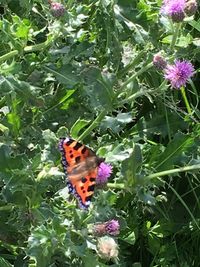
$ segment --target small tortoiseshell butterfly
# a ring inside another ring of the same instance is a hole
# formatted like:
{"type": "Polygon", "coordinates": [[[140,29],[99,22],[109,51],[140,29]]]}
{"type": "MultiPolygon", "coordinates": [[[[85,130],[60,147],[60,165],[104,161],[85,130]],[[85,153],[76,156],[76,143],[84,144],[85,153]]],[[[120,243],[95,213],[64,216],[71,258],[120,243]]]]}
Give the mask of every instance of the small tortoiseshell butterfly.
{"type": "Polygon", "coordinates": [[[67,183],[70,193],[74,194],[79,201],[80,207],[84,208],[88,208],[90,204],[92,197],[94,193],[94,188],[96,183],[96,179],[98,172],[98,167],[105,159],[97,157],[95,153],[90,149],[86,146],[76,141],[69,137],[60,139],[59,148],[62,154],[62,164],[65,172],[67,176],[67,183]]]}

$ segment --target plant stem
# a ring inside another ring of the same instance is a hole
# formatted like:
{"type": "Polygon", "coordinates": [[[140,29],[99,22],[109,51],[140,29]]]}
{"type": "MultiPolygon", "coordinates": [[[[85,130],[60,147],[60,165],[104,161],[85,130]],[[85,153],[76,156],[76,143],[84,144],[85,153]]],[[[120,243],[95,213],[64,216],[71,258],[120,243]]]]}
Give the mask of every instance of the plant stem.
{"type": "Polygon", "coordinates": [[[175,30],[173,34],[172,40],[170,46],[170,52],[173,52],[174,47],[176,44],[178,38],[179,32],[180,29],[182,24],[181,23],[177,23],[176,26],[175,30]]]}
{"type": "Polygon", "coordinates": [[[2,62],[8,60],[8,59],[13,57],[19,54],[19,51],[18,50],[14,50],[6,54],[4,54],[4,55],[0,57],[0,62],[2,62]]]}
{"type": "MultiPolygon", "coordinates": [[[[168,170],[160,172],[154,173],[150,175],[143,177],[143,179],[146,183],[149,180],[160,177],[181,172],[184,172],[196,170],[200,169],[200,164],[195,164],[197,165],[193,165],[177,168],[168,170]]],[[[106,185],[110,188],[117,189],[125,189],[125,187],[124,183],[109,183],[106,185]]]]}
{"type": "Polygon", "coordinates": [[[24,48],[24,52],[32,52],[41,50],[46,48],[51,42],[51,41],[47,39],[45,42],[38,44],[36,44],[31,46],[27,46],[24,48]]]}
{"type": "Polygon", "coordinates": [[[185,89],[182,85],[181,89],[181,93],[185,104],[187,109],[188,114],[191,115],[192,113],[192,111],[190,107],[189,102],[186,95],[185,90],[185,89]]]}
{"type": "Polygon", "coordinates": [[[153,62],[150,63],[143,67],[138,71],[135,73],[129,78],[121,85],[120,90],[123,91],[129,83],[133,81],[134,79],[140,75],[145,72],[153,66],[153,62]]]}
{"type": "Polygon", "coordinates": [[[107,112],[107,110],[105,109],[101,111],[101,112],[92,123],[79,137],[78,140],[82,140],[87,136],[88,136],[93,129],[95,129],[96,126],[102,121],[105,116],[107,112]]]}
{"type": "Polygon", "coordinates": [[[107,187],[113,189],[125,189],[125,184],[123,183],[107,183],[107,187]]]}
{"type": "MultiPolygon", "coordinates": [[[[168,114],[167,110],[166,105],[164,105],[165,115],[167,128],[168,132],[168,137],[170,142],[172,140],[171,135],[170,126],[168,114]]],[[[166,99],[166,97],[165,92],[163,96],[164,96],[164,99],[166,99]]]]}
{"type": "Polygon", "coordinates": [[[150,179],[148,180],[155,178],[164,176],[172,174],[181,172],[185,172],[195,170],[200,169],[200,164],[195,164],[197,165],[191,165],[183,167],[172,169],[160,172],[154,173],[143,178],[144,179],[150,179]]]}
{"type": "Polygon", "coordinates": [[[138,64],[138,62],[141,62],[142,58],[147,52],[146,50],[141,50],[143,51],[140,51],[136,57],[127,65],[126,65],[122,71],[120,72],[118,76],[119,78],[126,74],[128,71],[134,67],[135,67],[136,64],[138,64]]]}
{"type": "Polygon", "coordinates": [[[164,80],[158,88],[154,89],[146,90],[142,90],[142,89],[139,91],[133,94],[127,98],[122,100],[120,103],[120,105],[122,105],[130,101],[132,101],[141,96],[146,95],[152,93],[155,95],[156,92],[161,92],[168,88],[166,80],[164,80]]]}
{"type": "MultiPolygon", "coordinates": [[[[52,41],[52,39],[50,40],[47,39],[45,42],[38,44],[30,46],[26,46],[23,51],[26,53],[35,51],[39,51],[46,48],[52,41]]],[[[12,51],[8,52],[10,53],[4,54],[4,55],[0,57],[0,63],[5,61],[19,54],[20,52],[18,50],[14,50],[12,51]]]]}

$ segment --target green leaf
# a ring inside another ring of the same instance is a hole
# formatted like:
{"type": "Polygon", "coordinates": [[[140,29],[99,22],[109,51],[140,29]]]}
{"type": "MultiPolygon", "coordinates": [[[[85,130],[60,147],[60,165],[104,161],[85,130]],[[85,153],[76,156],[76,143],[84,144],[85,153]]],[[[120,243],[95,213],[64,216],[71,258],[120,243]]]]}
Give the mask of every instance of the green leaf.
{"type": "Polygon", "coordinates": [[[75,138],[76,139],[77,139],[81,130],[87,126],[90,122],[90,121],[82,119],[78,119],[71,128],[71,136],[75,138]]]}
{"type": "Polygon", "coordinates": [[[12,129],[15,134],[16,135],[17,135],[20,129],[21,123],[19,115],[15,113],[10,113],[8,114],[7,115],[8,124],[9,122],[12,126],[12,129]]]}
{"type": "Polygon", "coordinates": [[[13,267],[13,265],[11,265],[8,261],[1,257],[0,258],[0,266],[3,267],[13,267]]]}
{"type": "Polygon", "coordinates": [[[6,135],[8,135],[9,131],[9,128],[0,123],[0,132],[1,132],[6,135]]]}
{"type": "Polygon", "coordinates": [[[189,46],[193,41],[192,35],[189,34],[189,33],[185,36],[181,35],[179,38],[177,44],[176,42],[176,46],[185,48],[189,46]]]}
{"type": "Polygon", "coordinates": [[[87,250],[85,257],[84,255],[83,260],[84,266],[96,267],[99,266],[99,261],[98,263],[97,256],[95,254],[88,251],[87,250]]]}
{"type": "Polygon", "coordinates": [[[188,124],[183,120],[177,114],[173,112],[168,112],[167,115],[167,124],[166,121],[166,116],[163,111],[163,113],[161,114],[153,113],[153,117],[151,119],[147,121],[143,120],[143,129],[139,129],[139,131],[142,131],[148,135],[146,136],[150,136],[150,133],[155,134],[160,134],[163,136],[161,137],[166,137],[168,134],[169,128],[172,135],[176,133],[177,133],[178,130],[182,130],[187,129],[188,124]]]}
{"type": "Polygon", "coordinates": [[[48,70],[53,73],[56,77],[57,80],[61,83],[67,86],[67,88],[73,88],[80,80],[78,73],[75,72],[78,71],[74,69],[72,65],[68,64],[63,66],[59,70],[47,67],[45,68],[48,70]]]}
{"type": "Polygon", "coordinates": [[[95,67],[91,67],[86,69],[82,72],[82,78],[87,85],[85,87],[84,85],[84,90],[85,96],[89,97],[91,107],[96,109],[97,107],[101,108],[103,107],[107,107],[108,111],[112,106],[113,105],[112,101],[113,97],[113,90],[112,85],[105,81],[105,77],[102,77],[101,70],[95,67]]]}
{"type": "Polygon", "coordinates": [[[102,148],[98,150],[101,154],[101,150],[103,151],[107,151],[106,155],[106,160],[109,162],[123,161],[124,160],[128,158],[129,158],[133,151],[133,148],[126,149],[123,144],[118,144],[117,146],[113,148],[109,147],[100,147],[102,148]]]}
{"type": "Polygon", "coordinates": [[[167,145],[166,149],[162,153],[158,155],[158,158],[156,162],[154,163],[157,171],[161,171],[166,170],[172,168],[177,164],[181,164],[182,160],[184,160],[184,153],[192,147],[194,142],[194,138],[189,135],[186,135],[181,133],[177,133],[174,137],[174,139],[167,145]]]}
{"type": "Polygon", "coordinates": [[[134,145],[133,151],[130,155],[130,157],[126,159],[122,162],[121,171],[122,174],[125,182],[128,186],[129,188],[133,188],[135,181],[136,171],[139,166],[141,166],[142,162],[142,158],[141,151],[139,145],[134,145]]]}
{"type": "Polygon", "coordinates": [[[124,236],[122,238],[124,241],[132,245],[134,245],[136,240],[135,233],[132,231],[129,232],[124,236]]]}
{"type": "Polygon", "coordinates": [[[190,25],[198,31],[200,32],[200,19],[197,21],[193,20],[189,22],[190,25]]]}
{"type": "Polygon", "coordinates": [[[132,119],[132,115],[129,111],[129,113],[118,113],[116,117],[106,116],[102,122],[101,123],[101,127],[104,131],[108,129],[110,129],[115,133],[117,133],[121,131],[126,124],[131,122],[133,118],[132,119]]]}
{"type": "Polygon", "coordinates": [[[6,77],[0,76],[0,96],[1,94],[5,95],[9,95],[13,92],[14,92],[24,100],[28,102],[29,104],[34,105],[36,102],[37,104],[37,96],[40,89],[37,87],[35,87],[24,81],[17,80],[16,78],[10,75],[6,77]]]}

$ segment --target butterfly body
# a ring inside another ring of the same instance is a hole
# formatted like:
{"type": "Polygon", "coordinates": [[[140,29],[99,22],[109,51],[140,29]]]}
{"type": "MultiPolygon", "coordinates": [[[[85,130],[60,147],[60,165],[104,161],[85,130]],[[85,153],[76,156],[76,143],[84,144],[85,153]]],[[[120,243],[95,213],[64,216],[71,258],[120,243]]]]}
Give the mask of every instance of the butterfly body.
{"type": "Polygon", "coordinates": [[[94,193],[94,190],[96,182],[96,178],[98,173],[98,167],[105,159],[97,157],[95,153],[90,149],[84,145],[71,138],[68,137],[60,139],[59,148],[62,154],[62,163],[63,167],[68,179],[67,184],[68,184],[69,192],[74,194],[77,198],[81,207],[86,208],[90,205],[91,198],[94,193]]]}

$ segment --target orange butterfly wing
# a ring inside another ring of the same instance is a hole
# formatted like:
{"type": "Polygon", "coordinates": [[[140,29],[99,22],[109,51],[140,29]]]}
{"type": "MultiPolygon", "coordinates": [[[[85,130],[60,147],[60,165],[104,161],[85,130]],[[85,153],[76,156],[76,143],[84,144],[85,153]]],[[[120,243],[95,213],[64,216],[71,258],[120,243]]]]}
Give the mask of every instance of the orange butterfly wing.
{"type": "Polygon", "coordinates": [[[81,207],[86,208],[89,206],[91,199],[94,193],[94,191],[98,169],[99,164],[104,160],[99,158],[98,158],[93,151],[84,145],[68,137],[60,139],[59,148],[62,154],[62,164],[65,172],[68,178],[67,184],[69,189],[69,192],[75,195],[78,200],[81,207]]]}

